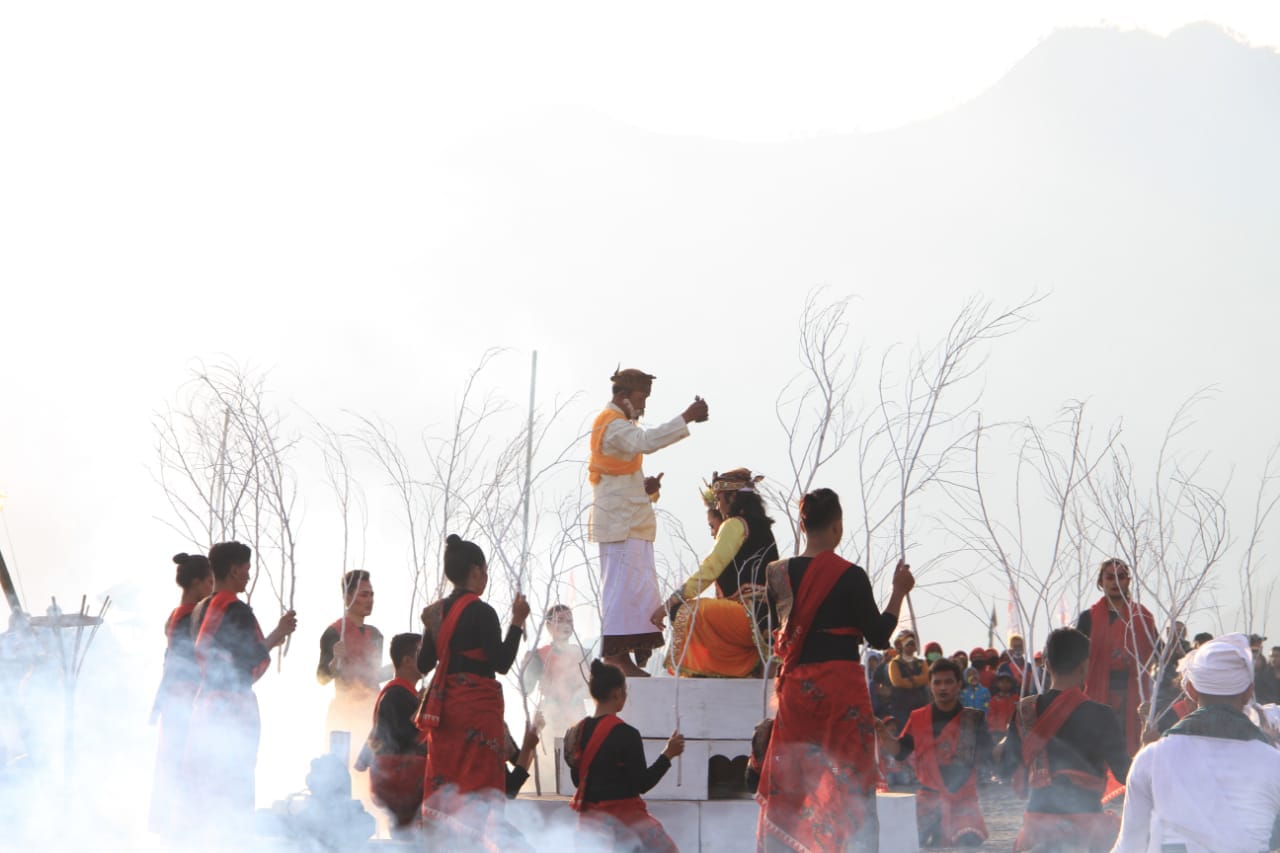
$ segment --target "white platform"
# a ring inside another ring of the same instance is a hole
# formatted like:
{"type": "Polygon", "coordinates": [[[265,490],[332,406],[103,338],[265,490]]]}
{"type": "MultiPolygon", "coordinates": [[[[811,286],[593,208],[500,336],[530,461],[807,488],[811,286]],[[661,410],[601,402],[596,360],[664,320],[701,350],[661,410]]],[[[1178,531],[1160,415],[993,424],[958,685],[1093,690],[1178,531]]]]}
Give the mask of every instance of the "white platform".
{"type": "MultiPolygon", "coordinates": [[[[703,851],[707,853],[737,853],[754,849],[759,810],[754,800],[684,801],[661,801],[646,797],[649,812],[661,823],[682,852],[703,851]]],[[[561,853],[572,848],[577,818],[564,799],[540,798],[521,799],[509,804],[507,817],[537,849],[561,853]]],[[[915,796],[908,794],[878,794],[877,809],[880,825],[880,850],[886,853],[919,853],[916,829],[915,796]]]]}
{"type": "MultiPolygon", "coordinates": [[[[679,680],[680,728],[686,739],[733,740],[750,740],[756,725],[769,714],[767,710],[773,699],[773,680],[684,678],[679,680]]],[[[677,679],[670,677],[628,679],[628,697],[626,705],[620,715],[626,722],[638,729],[643,737],[665,740],[676,728],[676,709],[677,679]]]]}

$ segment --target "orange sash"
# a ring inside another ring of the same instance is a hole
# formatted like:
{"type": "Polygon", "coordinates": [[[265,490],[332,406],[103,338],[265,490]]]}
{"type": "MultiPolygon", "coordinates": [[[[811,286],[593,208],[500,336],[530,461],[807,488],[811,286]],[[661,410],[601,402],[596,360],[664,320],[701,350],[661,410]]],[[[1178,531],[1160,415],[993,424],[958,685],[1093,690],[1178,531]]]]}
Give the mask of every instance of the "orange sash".
{"type": "Polygon", "coordinates": [[[584,807],[584,793],[586,789],[589,770],[606,738],[611,731],[623,721],[615,714],[609,714],[600,718],[587,745],[582,751],[578,761],[579,779],[579,784],[570,805],[576,811],[582,811],[584,807]]]}
{"type": "Polygon", "coordinates": [[[641,470],[643,455],[637,454],[628,460],[606,455],[603,450],[603,443],[606,429],[609,424],[617,420],[626,420],[626,416],[613,408],[607,408],[598,415],[593,424],[590,439],[589,481],[593,486],[600,482],[603,475],[620,476],[632,474],[641,470]]]}
{"type": "Polygon", "coordinates": [[[921,812],[936,811],[940,816],[942,839],[948,845],[954,844],[961,835],[972,833],[986,839],[988,834],[979,803],[976,780],[976,722],[966,726],[966,710],[945,725],[936,738],[933,733],[933,704],[911,712],[907,729],[915,740],[915,751],[911,758],[922,787],[918,795],[921,812]],[[949,791],[941,771],[942,765],[971,761],[966,780],[957,791],[949,791]]]}

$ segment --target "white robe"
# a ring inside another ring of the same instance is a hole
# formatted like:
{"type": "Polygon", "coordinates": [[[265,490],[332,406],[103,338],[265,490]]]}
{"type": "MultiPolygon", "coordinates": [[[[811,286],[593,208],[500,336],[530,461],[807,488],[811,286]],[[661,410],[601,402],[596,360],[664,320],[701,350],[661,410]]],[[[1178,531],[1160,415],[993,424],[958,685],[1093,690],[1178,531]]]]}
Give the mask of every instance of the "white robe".
{"type": "MultiPolygon", "coordinates": [[[[644,471],[624,475],[602,475],[600,481],[593,486],[593,499],[589,519],[589,541],[600,543],[621,542],[628,539],[637,539],[652,542],[656,539],[656,519],[649,496],[644,491],[644,471]]],[[[645,429],[630,421],[619,419],[607,424],[601,448],[606,455],[621,459],[630,459],[640,453],[649,454],[687,437],[690,430],[681,415],[656,427],[645,429]]],[[[620,408],[610,402],[609,407],[621,413],[620,408]]]]}
{"type": "MultiPolygon", "coordinates": [[[[602,634],[607,637],[658,633],[650,618],[661,603],[656,574],[653,544],[656,537],[656,518],[649,495],[645,494],[643,470],[625,475],[604,475],[593,487],[593,501],[589,518],[589,540],[599,543],[602,580],[602,634]]],[[[601,449],[606,455],[622,459],[655,452],[688,436],[690,430],[681,415],[656,427],[645,429],[630,421],[619,419],[607,424],[601,449]]],[[[623,410],[610,402],[610,407],[617,411],[623,410]]]]}
{"type": "Polygon", "coordinates": [[[1121,832],[1113,851],[1124,853],[1159,853],[1162,844],[1185,844],[1189,853],[1257,853],[1268,850],[1272,825],[1280,811],[1280,751],[1260,741],[1243,741],[1187,735],[1169,735],[1143,748],[1134,759],[1128,776],[1121,832]]]}

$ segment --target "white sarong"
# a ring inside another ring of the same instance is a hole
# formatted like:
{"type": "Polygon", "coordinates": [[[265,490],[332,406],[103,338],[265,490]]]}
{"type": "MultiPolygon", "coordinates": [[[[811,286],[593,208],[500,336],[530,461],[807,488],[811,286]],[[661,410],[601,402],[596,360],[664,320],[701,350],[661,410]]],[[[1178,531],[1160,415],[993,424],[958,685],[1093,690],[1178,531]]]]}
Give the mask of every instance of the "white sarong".
{"type": "Polygon", "coordinates": [[[653,541],[630,538],[619,542],[600,543],[600,560],[602,576],[602,636],[607,637],[661,633],[651,620],[652,614],[662,603],[657,583],[653,541]]]}

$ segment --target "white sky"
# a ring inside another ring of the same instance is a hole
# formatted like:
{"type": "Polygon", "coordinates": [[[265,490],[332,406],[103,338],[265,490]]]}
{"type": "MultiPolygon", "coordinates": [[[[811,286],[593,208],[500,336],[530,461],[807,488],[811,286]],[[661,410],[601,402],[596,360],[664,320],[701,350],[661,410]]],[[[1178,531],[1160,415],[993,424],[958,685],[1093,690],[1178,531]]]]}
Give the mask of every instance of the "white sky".
{"type": "MultiPolygon", "coordinates": [[[[500,309],[553,274],[533,267],[526,282],[488,282],[483,301],[450,323],[451,297],[423,284],[423,256],[466,230],[431,193],[451,198],[449,156],[485,132],[559,106],[591,109],[649,131],[748,142],[778,142],[837,132],[881,130],[938,115],[983,92],[1057,27],[1105,25],[1166,33],[1188,23],[1212,19],[1256,45],[1280,46],[1280,6],[1269,2],[911,3],[552,3],[8,3],[0,8],[0,491],[8,494],[0,545],[22,573],[30,609],[135,575],[163,576],[171,548],[152,517],[159,496],[145,472],[152,459],[148,418],[171,397],[190,358],[227,354],[276,368],[282,395],[323,413],[345,408],[402,416],[416,398],[426,401],[416,423],[437,421],[463,370],[486,345],[541,349],[549,393],[576,391],[601,372],[572,340],[542,340],[500,309]],[[382,304],[374,281],[422,288],[418,303],[382,304]],[[383,361],[400,371],[350,376],[354,345],[364,363],[383,361]],[[412,381],[402,359],[432,358],[412,381]],[[334,342],[321,352],[301,345],[316,334],[334,342]],[[334,320],[334,305],[349,305],[349,316],[334,320]]],[[[650,333],[622,353],[584,353],[612,366],[621,357],[669,377],[689,359],[663,339],[661,316],[644,320],[650,333]]],[[[1157,435],[1174,404],[1200,384],[1197,377],[1136,412],[1138,429],[1157,435]]],[[[714,396],[706,372],[665,386],[660,414],[677,411],[688,391],[714,396]]],[[[1096,391],[1112,413],[1134,415],[1112,398],[1125,392],[1101,387],[1045,391],[1056,400],[1096,391]]],[[[687,452],[690,471],[717,466],[695,436],[687,452]]],[[[306,615],[307,645],[331,616],[306,615]]],[[[769,335],[778,318],[764,317],[754,334],[769,335]]],[[[525,367],[513,363],[513,386],[522,385],[525,367]]],[[[471,215],[485,200],[463,199],[471,215]]]]}

